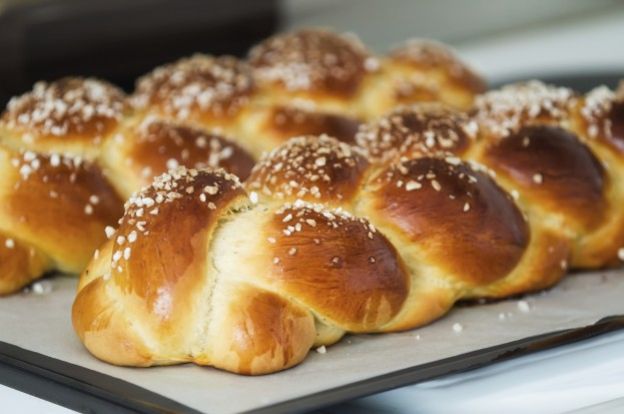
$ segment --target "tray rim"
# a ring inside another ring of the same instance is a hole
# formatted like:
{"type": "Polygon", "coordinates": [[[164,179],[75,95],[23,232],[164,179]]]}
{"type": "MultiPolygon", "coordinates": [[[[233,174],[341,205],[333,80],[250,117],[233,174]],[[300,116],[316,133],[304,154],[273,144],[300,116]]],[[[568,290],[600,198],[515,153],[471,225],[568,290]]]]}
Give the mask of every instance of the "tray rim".
{"type": "MultiPolygon", "coordinates": [[[[151,391],[115,377],[0,341],[0,383],[18,390],[77,411],[130,413],[135,412],[149,414],[174,412],[188,414],[197,414],[201,412],[151,391]]],[[[594,337],[624,329],[624,315],[615,315],[602,318],[594,324],[541,334],[423,364],[417,365],[331,389],[247,411],[254,414],[299,412],[320,409],[341,402],[452,374],[468,371],[526,355],[590,339],[594,337]]]]}

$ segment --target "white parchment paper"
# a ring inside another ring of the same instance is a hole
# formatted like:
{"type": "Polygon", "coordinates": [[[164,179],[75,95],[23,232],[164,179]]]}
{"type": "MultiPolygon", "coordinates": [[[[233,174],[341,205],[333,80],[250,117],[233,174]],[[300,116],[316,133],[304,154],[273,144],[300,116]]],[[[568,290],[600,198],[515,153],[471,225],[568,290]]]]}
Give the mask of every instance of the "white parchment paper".
{"type": "Polygon", "coordinates": [[[416,330],[395,334],[349,336],[323,354],[312,351],[306,360],[297,367],[280,373],[257,377],[246,377],[219,371],[211,368],[191,365],[151,368],[125,368],[112,366],[94,359],[82,346],[71,328],[70,310],[74,295],[76,281],[68,277],[58,277],[50,279],[53,289],[47,294],[23,293],[0,299],[0,340],[36,352],[128,381],[200,411],[222,413],[239,412],[273,404],[402,369],[547,332],[592,324],[603,317],[624,313],[624,270],[618,270],[572,274],[556,287],[548,291],[527,296],[523,298],[476,306],[458,307],[436,323],[416,330]]]}

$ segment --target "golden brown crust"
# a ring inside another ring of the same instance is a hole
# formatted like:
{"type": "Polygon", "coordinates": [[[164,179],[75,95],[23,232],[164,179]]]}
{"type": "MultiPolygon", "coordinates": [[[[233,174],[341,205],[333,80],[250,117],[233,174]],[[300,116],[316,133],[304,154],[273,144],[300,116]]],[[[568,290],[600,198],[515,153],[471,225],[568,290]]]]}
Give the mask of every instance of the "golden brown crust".
{"type": "Polygon", "coordinates": [[[608,118],[608,123],[610,126],[610,133],[608,135],[615,146],[622,152],[624,152],[624,101],[619,101],[614,103],[609,113],[608,118]]]}
{"type": "Polygon", "coordinates": [[[624,96],[618,96],[606,87],[602,86],[594,89],[586,95],[582,105],[580,109],[580,113],[585,124],[586,132],[589,139],[597,139],[605,143],[621,153],[624,153],[624,96]]]}
{"type": "Polygon", "coordinates": [[[475,122],[465,114],[440,103],[422,103],[415,105],[398,108],[380,119],[363,125],[356,136],[357,144],[364,148],[368,157],[377,162],[384,162],[401,158],[412,158],[444,152],[462,156],[476,137],[477,128],[475,122]]]}
{"type": "MultiPolygon", "coordinates": [[[[414,67],[421,70],[442,70],[451,81],[475,94],[483,93],[486,89],[486,83],[480,76],[459,59],[449,47],[441,43],[426,39],[411,39],[399,47],[391,51],[389,55],[391,59],[414,67]]],[[[397,93],[401,94],[410,95],[407,90],[398,90],[397,93]]]]}
{"type": "MultiPolygon", "coordinates": [[[[406,151],[410,158],[371,163],[357,150],[332,138],[307,136],[291,139],[260,162],[245,185],[249,193],[221,172],[183,171],[164,176],[129,202],[120,228],[101,253],[106,259],[95,259],[84,274],[74,311],[75,324],[87,348],[100,358],[118,364],[153,365],[191,361],[239,373],[258,374],[278,371],[300,363],[312,346],[332,344],[346,332],[388,332],[421,326],[443,315],[460,298],[490,297],[497,298],[552,286],[565,274],[571,253],[577,248],[566,229],[529,207],[530,192],[523,192],[517,202],[495,182],[500,179],[506,188],[511,180],[445,151],[441,142],[428,151],[406,151]],[[124,315],[133,315],[140,320],[140,332],[129,326],[124,315]],[[112,315],[99,331],[91,328],[97,323],[98,315],[112,315]],[[96,297],[86,300],[80,296],[93,285],[96,297]],[[112,355],[115,341],[125,344],[118,357],[112,355]],[[88,337],[90,330],[103,334],[88,337]]],[[[561,172],[577,162],[591,179],[604,180],[602,168],[575,136],[554,125],[524,126],[502,138],[485,135],[467,142],[476,147],[460,154],[478,154],[499,144],[526,146],[524,138],[540,143],[531,159],[546,160],[561,172]],[[553,153],[563,158],[554,162],[553,153]]],[[[453,118],[453,113],[431,111],[432,125],[416,123],[414,129],[423,134],[430,130],[453,131],[466,117],[453,118]]],[[[508,164],[521,150],[513,150],[512,155],[501,157],[508,164]]],[[[602,184],[588,187],[601,197],[602,184]]]]}
{"type": "Polygon", "coordinates": [[[100,277],[81,289],[72,307],[72,321],[74,329],[87,349],[95,356],[107,362],[118,365],[139,366],[150,366],[153,362],[153,353],[132,327],[132,316],[125,314],[119,303],[109,296],[102,293],[105,288],[106,281],[100,277]]]}
{"type": "Polygon", "coordinates": [[[172,360],[184,360],[189,358],[189,350],[184,347],[195,339],[196,329],[184,330],[182,326],[196,326],[203,316],[198,304],[206,299],[203,295],[209,295],[214,276],[205,253],[209,248],[214,229],[238,200],[246,198],[237,178],[220,170],[212,173],[181,168],[159,176],[152,185],[129,199],[126,205],[126,212],[117,231],[111,238],[113,245],[106,273],[100,278],[109,282],[104,294],[117,297],[121,307],[120,311],[134,315],[144,322],[143,336],[158,338],[151,349],[152,364],[168,363],[172,360]]]}
{"type": "Polygon", "coordinates": [[[558,127],[550,126],[531,126],[522,128],[517,132],[488,146],[484,155],[488,165],[495,169],[498,173],[510,177],[526,197],[530,198],[532,203],[537,204],[546,209],[562,213],[585,230],[593,228],[603,219],[607,205],[605,197],[606,178],[603,167],[589,149],[579,141],[574,134],[558,127]]]}
{"type": "Polygon", "coordinates": [[[118,229],[85,272],[73,309],[74,326],[90,351],[100,358],[113,363],[135,365],[168,364],[173,360],[180,361],[189,360],[192,350],[184,348],[197,335],[195,330],[181,330],[180,326],[194,326],[202,315],[198,309],[205,293],[209,294],[213,281],[206,255],[214,229],[236,203],[247,199],[237,177],[219,170],[211,173],[181,168],[158,177],[154,184],[131,198],[126,204],[126,211],[118,229]],[[138,320],[142,320],[143,328],[137,329],[138,320]],[[133,321],[128,321],[128,315],[133,315],[133,321]]]}
{"type": "Polygon", "coordinates": [[[222,172],[179,170],[162,176],[150,187],[133,197],[126,205],[126,213],[118,229],[84,273],[73,309],[74,326],[87,348],[99,358],[113,363],[144,366],[189,361],[247,374],[260,374],[285,369],[301,361],[317,339],[315,319],[354,331],[377,329],[394,317],[400,309],[409,289],[409,282],[402,263],[392,245],[366,220],[352,217],[344,212],[300,201],[277,210],[255,209],[235,178],[222,172]],[[236,226],[246,224],[259,227],[245,235],[236,226]]]}
{"type": "Polygon", "coordinates": [[[255,162],[254,158],[234,141],[218,134],[172,122],[149,118],[139,124],[128,128],[107,143],[107,152],[103,153],[104,165],[109,166],[106,170],[114,183],[121,184],[120,192],[128,196],[137,189],[149,185],[155,177],[179,166],[198,169],[207,168],[222,168],[243,180],[247,179],[255,162]]]}
{"type": "Polygon", "coordinates": [[[280,141],[285,141],[292,137],[306,135],[318,135],[325,134],[334,137],[343,142],[351,144],[355,143],[355,135],[361,122],[353,118],[336,114],[326,113],[309,110],[292,106],[277,106],[272,109],[265,126],[264,126],[270,135],[279,137],[280,141]]]}
{"type": "Polygon", "coordinates": [[[352,147],[327,136],[314,137],[309,136],[294,138],[272,152],[255,166],[249,179],[246,184],[248,190],[258,192],[260,197],[294,201],[300,199],[315,202],[321,201],[330,205],[349,201],[356,195],[368,165],[365,157],[352,147]]]}
{"type": "Polygon", "coordinates": [[[302,361],[307,354],[314,341],[315,331],[313,318],[306,309],[273,293],[244,284],[236,287],[232,293],[236,299],[227,304],[226,316],[222,319],[228,322],[219,325],[219,335],[226,339],[218,342],[212,352],[219,357],[204,361],[199,358],[198,363],[210,364],[222,369],[248,375],[265,374],[288,368],[302,361]]]}
{"type": "Polygon", "coordinates": [[[222,168],[244,180],[248,177],[254,164],[253,158],[244,150],[234,142],[224,137],[198,129],[183,126],[160,121],[154,121],[141,125],[137,131],[135,144],[129,156],[140,165],[144,165],[151,168],[152,173],[149,182],[155,177],[179,165],[189,168],[201,169],[206,168],[222,168]]]}
{"type": "Polygon", "coordinates": [[[122,212],[122,202],[96,166],[84,160],[57,155],[43,156],[27,151],[23,153],[16,153],[0,150],[0,165],[6,178],[0,189],[0,217],[1,227],[11,234],[19,235],[20,240],[35,247],[40,251],[50,256],[56,268],[66,271],[79,272],[87,263],[94,249],[104,241],[104,227],[115,223],[122,212]]]}
{"type": "Polygon", "coordinates": [[[254,74],[259,83],[279,86],[289,91],[308,91],[340,97],[348,97],[355,94],[369,69],[371,57],[364,47],[356,38],[344,36],[320,29],[303,29],[298,31],[274,36],[259,44],[250,51],[249,60],[254,70],[254,74]]]}
{"type": "Polygon", "coordinates": [[[477,171],[456,159],[449,161],[442,158],[427,157],[400,163],[379,174],[371,191],[376,215],[387,226],[401,232],[431,260],[445,269],[450,277],[469,285],[479,285],[488,284],[504,277],[516,266],[529,242],[529,230],[522,215],[508,195],[485,173],[477,171]]]}
{"type": "Polygon", "coordinates": [[[564,277],[569,267],[569,260],[571,252],[571,246],[567,237],[563,236],[558,232],[554,232],[534,220],[531,223],[531,239],[525,254],[515,268],[505,277],[487,285],[476,286],[463,297],[468,298],[502,298],[546,289],[556,284],[560,279],[564,277]]]}
{"type": "Polygon", "coordinates": [[[11,100],[0,121],[0,168],[3,178],[0,188],[0,228],[19,239],[20,249],[29,252],[29,259],[18,266],[10,265],[10,261],[3,261],[1,270],[10,286],[4,293],[16,290],[50,270],[78,272],[86,265],[94,249],[104,241],[104,227],[115,223],[122,212],[122,202],[97,164],[96,159],[105,140],[116,131],[123,118],[131,114],[124,92],[108,83],[94,78],[64,78],[50,83],[38,82],[31,91],[11,100]]]}
{"type": "Polygon", "coordinates": [[[282,207],[274,216],[267,236],[272,240],[266,244],[273,254],[272,266],[268,276],[271,282],[278,285],[278,289],[314,310],[321,319],[346,330],[355,332],[368,331],[387,322],[396,315],[405,300],[409,287],[407,276],[394,248],[367,220],[354,218],[342,211],[325,211],[321,205],[298,204],[282,207]]]}
{"type": "Polygon", "coordinates": [[[492,138],[501,138],[516,132],[524,126],[549,124],[560,125],[569,118],[570,111],[574,104],[577,96],[571,89],[545,84],[539,81],[530,81],[523,83],[509,84],[497,90],[493,90],[477,97],[475,101],[474,115],[483,133],[492,138]]]}
{"type": "MultiPolygon", "coordinates": [[[[170,318],[169,312],[176,308],[174,302],[178,300],[184,303],[186,295],[184,290],[176,295],[175,291],[178,283],[184,284],[187,272],[195,278],[202,274],[203,258],[212,229],[234,199],[244,194],[237,177],[223,172],[213,174],[180,168],[157,178],[153,184],[127,201],[125,214],[116,233],[116,244],[112,253],[111,269],[113,280],[127,292],[132,292],[142,299],[154,315],[165,320],[170,318]],[[152,262],[157,265],[148,273],[144,272],[145,262],[152,262]]],[[[189,286],[183,289],[193,289],[189,286]]]]}
{"type": "Polygon", "coordinates": [[[140,110],[156,111],[180,121],[191,120],[207,123],[215,119],[226,119],[235,116],[247,103],[255,88],[249,69],[245,63],[231,56],[214,57],[207,55],[198,54],[157,68],[137,81],[136,88],[132,98],[133,105],[140,110]]]}
{"type": "Polygon", "coordinates": [[[412,40],[392,51],[381,60],[380,68],[368,91],[363,95],[367,98],[363,102],[366,114],[373,119],[399,105],[407,105],[419,102],[439,101],[460,109],[467,109],[472,105],[475,94],[485,91],[485,82],[464,64],[446,47],[435,42],[424,40],[412,40]]]}
{"type": "Polygon", "coordinates": [[[616,265],[620,263],[624,253],[621,249],[624,244],[624,214],[619,207],[624,203],[624,190],[620,184],[624,178],[624,162],[622,140],[624,136],[624,105],[624,90],[613,92],[604,86],[596,88],[583,97],[577,100],[572,115],[572,129],[577,135],[596,155],[604,166],[605,178],[605,195],[606,205],[604,217],[599,227],[592,232],[579,239],[575,245],[572,263],[574,267],[591,268],[616,265]]]}
{"type": "Polygon", "coordinates": [[[39,252],[32,246],[25,245],[15,238],[0,234],[0,262],[2,265],[2,272],[0,275],[0,296],[12,293],[23,287],[32,281],[40,277],[40,275],[50,268],[50,263],[46,256],[39,252]]]}
{"type": "Polygon", "coordinates": [[[585,96],[581,96],[568,89],[532,81],[527,83],[506,86],[497,91],[492,91],[477,99],[474,114],[481,127],[481,146],[477,156],[481,161],[493,167],[498,172],[498,181],[517,196],[524,209],[572,244],[571,267],[597,267],[616,262],[623,240],[620,236],[624,215],[617,206],[624,202],[624,194],[617,184],[624,176],[624,170],[619,151],[605,128],[610,127],[607,119],[617,96],[605,88],[599,88],[585,96]]]}
{"type": "Polygon", "coordinates": [[[89,151],[89,146],[97,146],[118,124],[122,118],[129,110],[124,93],[116,87],[106,82],[91,78],[63,78],[51,83],[38,82],[31,91],[11,100],[1,118],[0,129],[4,130],[3,140],[16,147],[23,147],[31,149],[47,148],[57,146],[57,151],[63,148],[81,146],[87,148],[85,152],[89,151]]]}

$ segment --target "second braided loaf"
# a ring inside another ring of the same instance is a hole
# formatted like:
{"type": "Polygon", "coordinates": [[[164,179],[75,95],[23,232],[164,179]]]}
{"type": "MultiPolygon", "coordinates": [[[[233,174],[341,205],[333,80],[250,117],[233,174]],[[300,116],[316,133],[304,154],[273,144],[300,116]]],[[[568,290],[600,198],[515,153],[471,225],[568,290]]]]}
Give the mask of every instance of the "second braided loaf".
{"type": "Polygon", "coordinates": [[[13,292],[50,270],[77,272],[83,269],[93,251],[104,239],[104,228],[110,232],[121,214],[122,201],[160,174],[181,165],[191,168],[221,167],[245,180],[259,156],[295,135],[328,133],[352,143],[360,122],[381,114],[398,103],[438,99],[464,108],[471,104],[473,95],[484,90],[484,83],[443,46],[427,41],[412,42],[385,56],[375,56],[353,37],[316,29],[305,29],[275,36],[257,45],[246,60],[225,56],[196,55],[155,69],[138,80],[135,90],[129,98],[119,89],[103,81],[87,78],[67,78],[49,83],[39,81],[29,93],[13,98],[0,118],[0,170],[5,173],[0,189],[4,206],[0,213],[0,260],[0,295],[13,292]]]}

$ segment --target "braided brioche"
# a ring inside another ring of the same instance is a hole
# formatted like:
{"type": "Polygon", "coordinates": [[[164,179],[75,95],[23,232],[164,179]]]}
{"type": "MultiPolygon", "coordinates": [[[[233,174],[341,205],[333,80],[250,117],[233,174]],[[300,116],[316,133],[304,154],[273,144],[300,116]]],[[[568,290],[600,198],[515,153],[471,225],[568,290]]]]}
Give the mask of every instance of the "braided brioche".
{"type": "Polygon", "coordinates": [[[544,249],[550,235],[539,224],[527,221],[511,198],[484,172],[442,155],[419,158],[390,166],[371,163],[357,151],[329,137],[304,137],[291,140],[258,164],[246,185],[248,192],[224,172],[178,170],[166,175],[128,202],[122,224],[83,274],[73,309],[74,327],[88,349],[99,358],[116,364],[145,366],[190,361],[245,374],[269,373],[300,363],[311,346],[335,343],[346,332],[383,332],[418,327],[444,314],[458,298],[474,296],[478,290],[495,295],[538,288],[558,278],[564,270],[544,249]]]}
{"type": "Polygon", "coordinates": [[[344,36],[318,29],[306,29],[295,32],[277,35],[259,44],[250,51],[247,62],[230,57],[194,56],[161,67],[139,79],[132,101],[139,112],[223,132],[257,157],[281,144],[292,136],[327,133],[345,142],[352,142],[360,121],[380,116],[398,104],[427,100],[439,100],[464,109],[468,108],[474,95],[485,90],[485,84],[445,47],[428,41],[413,41],[384,57],[375,57],[354,36],[344,36]],[[416,92],[426,88],[428,92],[405,93],[408,83],[416,92]]]}
{"type": "Polygon", "coordinates": [[[481,124],[482,137],[480,146],[473,157],[496,171],[499,182],[508,188],[514,188],[520,196],[520,202],[528,213],[539,217],[568,240],[571,250],[570,265],[579,268],[596,268],[619,263],[618,253],[624,245],[624,212],[621,208],[624,198],[624,189],[621,184],[624,177],[623,153],[613,143],[613,127],[623,122],[622,114],[617,114],[616,96],[603,87],[583,97],[566,88],[545,85],[538,82],[510,85],[482,96],[476,103],[476,118],[481,124]],[[596,130],[602,125],[602,133],[596,130]]]}
{"type": "Polygon", "coordinates": [[[483,90],[483,83],[443,46],[424,42],[412,43],[385,57],[374,57],[356,38],[316,29],[306,29],[273,37],[255,47],[246,60],[225,56],[196,55],[158,68],[139,79],[131,96],[104,81],[88,78],[64,78],[52,83],[38,82],[32,91],[12,100],[0,120],[0,167],[8,178],[0,184],[5,203],[0,218],[0,237],[7,241],[0,249],[0,255],[15,257],[0,262],[0,294],[13,292],[50,269],[77,273],[84,268],[92,251],[104,241],[104,226],[113,225],[122,213],[121,201],[152,181],[158,175],[178,166],[223,168],[245,180],[258,156],[297,135],[327,133],[351,144],[362,120],[378,116],[399,102],[438,99],[466,109],[473,95],[483,90]],[[415,92],[405,93],[408,83],[415,92]]]}
{"type": "Polygon", "coordinates": [[[92,161],[96,154],[95,146],[114,128],[126,109],[122,94],[118,89],[90,80],[64,79],[53,85],[37,84],[31,93],[11,101],[0,123],[0,169],[2,176],[0,187],[0,235],[4,242],[0,249],[3,259],[0,263],[0,294],[13,292],[52,269],[75,273],[81,271],[93,253],[93,249],[105,240],[103,229],[108,225],[113,225],[123,212],[122,201],[101,171],[92,161]],[[54,147],[60,152],[51,152],[54,147]]]}
{"type": "Polygon", "coordinates": [[[490,168],[498,183],[510,193],[525,213],[544,225],[554,235],[568,246],[570,257],[561,256],[561,267],[592,268],[617,264],[624,246],[622,200],[622,154],[613,143],[613,127],[622,121],[617,113],[618,101],[615,94],[603,87],[589,93],[585,98],[566,88],[559,88],[534,81],[524,84],[509,85],[478,97],[471,117],[438,104],[425,105],[401,108],[361,129],[356,139],[371,158],[381,163],[404,158],[412,158],[438,151],[448,152],[462,159],[475,161],[490,168]],[[597,124],[609,129],[599,136],[597,124]],[[600,117],[591,114],[602,110],[600,117]]]}
{"type": "Polygon", "coordinates": [[[600,267],[622,261],[621,160],[621,95],[600,88],[583,97],[565,89],[532,82],[507,86],[479,97],[469,115],[439,103],[405,106],[359,128],[356,148],[326,135],[293,138],[260,159],[243,185],[223,171],[180,169],[167,174],[129,200],[121,226],[83,274],[72,312],[74,327],[87,349],[99,358],[114,364],[140,366],[193,362],[244,374],[263,374],[281,370],[301,362],[311,347],[335,343],[346,333],[389,332],[422,326],[445,314],[459,299],[500,298],[553,286],[571,267],[600,267]]]}

